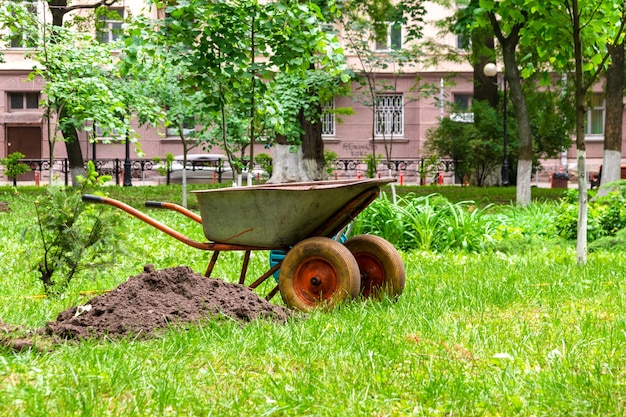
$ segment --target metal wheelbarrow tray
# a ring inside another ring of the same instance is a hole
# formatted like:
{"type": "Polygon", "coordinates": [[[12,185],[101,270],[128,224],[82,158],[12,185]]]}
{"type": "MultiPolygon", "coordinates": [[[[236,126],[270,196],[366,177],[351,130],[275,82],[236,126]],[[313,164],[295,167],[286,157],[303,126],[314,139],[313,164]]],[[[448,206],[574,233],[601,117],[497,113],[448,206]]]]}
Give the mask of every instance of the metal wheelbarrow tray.
{"type": "Polygon", "coordinates": [[[369,235],[354,236],[343,244],[331,238],[337,235],[378,196],[382,187],[395,180],[391,178],[378,179],[327,181],[300,183],[272,184],[194,191],[200,207],[200,215],[175,204],[159,202],[146,202],[146,206],[174,210],[201,224],[208,242],[196,242],[128,205],[113,199],[88,195],[83,196],[84,201],[107,204],[121,209],[184,243],[199,249],[214,252],[205,274],[209,278],[221,251],[238,250],[245,252],[239,283],[244,285],[251,250],[285,251],[285,258],[248,286],[254,289],[280,269],[278,284],[265,298],[271,299],[279,290],[286,305],[307,311],[322,305],[332,306],[348,298],[376,296],[384,293],[396,297],[404,289],[405,273],[400,255],[390,243],[380,237],[369,235]]]}

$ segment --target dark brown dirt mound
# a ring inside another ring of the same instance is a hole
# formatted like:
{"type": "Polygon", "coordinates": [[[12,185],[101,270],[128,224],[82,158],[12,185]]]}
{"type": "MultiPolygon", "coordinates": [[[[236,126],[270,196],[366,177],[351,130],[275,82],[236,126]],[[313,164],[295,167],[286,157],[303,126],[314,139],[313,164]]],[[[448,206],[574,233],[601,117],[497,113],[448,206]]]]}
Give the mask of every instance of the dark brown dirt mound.
{"type": "Polygon", "coordinates": [[[110,292],[96,297],[81,306],[71,308],[59,314],[56,321],[47,323],[46,330],[48,334],[66,339],[80,339],[105,336],[115,338],[129,336],[151,337],[158,330],[171,325],[182,325],[206,319],[226,316],[244,322],[262,318],[283,322],[289,317],[289,311],[283,307],[274,305],[259,296],[243,285],[228,283],[218,279],[209,279],[194,272],[187,266],[158,270],[149,265],[144,268],[144,272],[131,278],[110,292]]]}

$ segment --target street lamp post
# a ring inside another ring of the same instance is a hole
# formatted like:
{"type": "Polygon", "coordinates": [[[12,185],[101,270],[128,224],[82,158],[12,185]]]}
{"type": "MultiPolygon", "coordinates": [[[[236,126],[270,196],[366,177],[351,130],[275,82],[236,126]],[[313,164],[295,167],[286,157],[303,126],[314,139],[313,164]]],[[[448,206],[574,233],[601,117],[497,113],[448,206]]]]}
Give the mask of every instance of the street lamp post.
{"type": "MultiPolygon", "coordinates": [[[[508,186],[509,184],[508,162],[507,153],[508,140],[507,123],[507,80],[505,75],[503,74],[502,78],[503,90],[503,156],[501,176],[502,176],[502,186],[508,186]]],[[[497,79],[497,66],[493,63],[487,63],[483,70],[485,75],[490,78],[496,78],[496,84],[498,84],[497,79]]]]}
{"type": "Polygon", "coordinates": [[[131,177],[132,173],[131,169],[130,152],[130,141],[125,137],[125,157],[123,167],[123,186],[132,186],[132,182],[131,177]]]}

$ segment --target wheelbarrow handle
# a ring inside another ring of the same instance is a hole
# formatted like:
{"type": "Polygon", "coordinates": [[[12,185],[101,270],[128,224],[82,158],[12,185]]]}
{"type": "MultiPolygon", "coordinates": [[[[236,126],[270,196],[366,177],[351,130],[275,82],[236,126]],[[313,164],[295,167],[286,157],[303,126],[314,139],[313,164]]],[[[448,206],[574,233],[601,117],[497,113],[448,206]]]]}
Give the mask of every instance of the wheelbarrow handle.
{"type": "Polygon", "coordinates": [[[82,197],[82,201],[86,202],[99,203],[103,203],[103,197],[89,194],[83,194],[82,197]]]}
{"type": "Polygon", "coordinates": [[[165,209],[175,211],[179,213],[184,215],[200,224],[202,224],[201,216],[179,205],[173,203],[153,201],[146,201],[145,206],[149,208],[154,208],[165,209]]]}
{"type": "Polygon", "coordinates": [[[102,197],[89,194],[83,194],[81,199],[85,202],[95,203],[109,205],[117,208],[156,228],[182,242],[188,245],[199,249],[208,250],[212,249],[216,245],[206,242],[197,242],[172,229],[153,218],[126,204],[114,199],[106,197],[102,197]]]}

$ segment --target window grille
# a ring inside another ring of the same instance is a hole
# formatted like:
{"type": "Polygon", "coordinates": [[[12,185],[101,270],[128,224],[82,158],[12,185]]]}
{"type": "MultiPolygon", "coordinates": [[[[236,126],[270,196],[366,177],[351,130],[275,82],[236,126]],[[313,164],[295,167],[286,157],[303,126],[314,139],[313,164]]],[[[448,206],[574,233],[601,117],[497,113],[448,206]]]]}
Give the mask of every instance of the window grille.
{"type": "Polygon", "coordinates": [[[335,136],[335,115],[333,111],[334,109],[334,100],[329,100],[329,101],[322,103],[321,107],[322,107],[321,123],[322,125],[322,136],[335,136]]]}
{"type": "Polygon", "coordinates": [[[403,95],[392,94],[394,95],[377,95],[375,103],[375,135],[379,136],[386,135],[403,135],[403,126],[404,122],[403,113],[403,95]]]}

